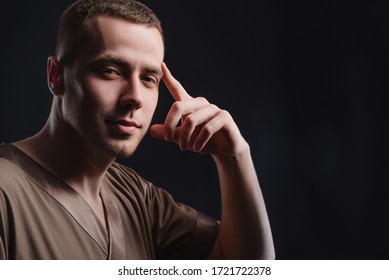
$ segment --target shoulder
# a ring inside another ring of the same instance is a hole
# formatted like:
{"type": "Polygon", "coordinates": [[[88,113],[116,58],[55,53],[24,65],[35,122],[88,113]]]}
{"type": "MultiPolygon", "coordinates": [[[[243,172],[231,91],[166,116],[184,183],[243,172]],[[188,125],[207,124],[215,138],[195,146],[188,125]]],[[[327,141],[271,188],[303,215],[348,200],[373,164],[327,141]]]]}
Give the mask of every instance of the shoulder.
{"type": "Polygon", "coordinates": [[[6,171],[11,171],[15,170],[16,165],[11,161],[10,160],[0,156],[0,174],[7,173],[6,171]]]}
{"type": "Polygon", "coordinates": [[[147,205],[162,204],[166,206],[170,204],[175,203],[172,195],[163,188],[155,185],[151,182],[140,175],[135,171],[131,168],[125,165],[114,162],[110,167],[107,172],[106,178],[109,182],[109,186],[113,187],[113,192],[120,196],[124,195],[127,199],[130,198],[134,199],[140,203],[146,203],[147,205]]]}
{"type": "Polygon", "coordinates": [[[125,165],[114,162],[109,168],[107,173],[112,176],[115,176],[116,178],[120,178],[124,180],[138,180],[147,181],[142,177],[135,171],[131,168],[125,165]]]}
{"type": "Polygon", "coordinates": [[[27,176],[23,170],[18,166],[14,163],[8,159],[0,157],[0,188],[4,188],[12,183],[20,182],[20,181],[24,180],[27,176]]]}
{"type": "Polygon", "coordinates": [[[109,168],[107,171],[107,176],[112,182],[112,180],[122,184],[134,183],[144,185],[142,184],[150,185],[151,183],[138,174],[138,173],[131,168],[125,165],[114,162],[109,168]]]}
{"type": "Polygon", "coordinates": [[[129,191],[141,194],[142,196],[146,196],[149,192],[157,189],[152,183],[144,178],[131,168],[125,165],[114,162],[107,171],[106,177],[112,185],[114,185],[116,189],[123,191],[129,191]]]}
{"type": "Polygon", "coordinates": [[[33,176],[39,176],[38,171],[33,168],[34,164],[30,158],[29,158],[18,149],[10,145],[6,145],[2,144],[4,145],[0,145],[0,191],[4,194],[10,196],[14,195],[16,197],[24,193],[28,197],[27,192],[33,188],[29,187],[36,184],[33,176]]]}
{"type": "Polygon", "coordinates": [[[14,154],[10,146],[9,145],[1,144],[0,147],[0,185],[5,182],[9,180],[15,180],[26,175],[24,172],[16,162],[14,154]]]}
{"type": "Polygon", "coordinates": [[[25,198],[31,197],[31,189],[32,183],[30,179],[26,173],[17,165],[11,161],[7,159],[0,157],[0,209],[4,210],[1,205],[16,205],[25,204],[25,198]]]}

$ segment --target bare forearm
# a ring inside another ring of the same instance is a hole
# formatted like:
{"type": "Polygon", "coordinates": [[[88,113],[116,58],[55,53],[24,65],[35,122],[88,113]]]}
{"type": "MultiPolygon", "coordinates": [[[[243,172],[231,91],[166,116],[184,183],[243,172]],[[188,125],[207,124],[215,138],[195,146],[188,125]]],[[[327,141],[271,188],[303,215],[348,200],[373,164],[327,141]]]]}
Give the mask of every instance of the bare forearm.
{"type": "Polygon", "coordinates": [[[258,180],[252,161],[248,144],[242,137],[238,128],[231,115],[227,112],[210,103],[206,99],[201,97],[193,98],[171,74],[166,65],[162,63],[161,68],[164,74],[163,80],[169,91],[175,100],[170,109],[163,124],[156,124],[150,127],[150,133],[155,137],[162,140],[176,142],[182,150],[189,150],[200,153],[211,154],[215,160],[219,174],[222,198],[222,216],[218,239],[208,258],[249,259],[274,259],[274,250],[271,232],[265,205],[259,185],[258,180]],[[180,119],[182,125],[177,125],[180,119]]]}
{"type": "Polygon", "coordinates": [[[219,241],[224,257],[228,259],[274,259],[275,255],[271,231],[263,196],[260,188],[257,175],[251,158],[249,146],[247,145],[243,152],[235,157],[214,157],[220,178],[222,206],[222,216],[219,233],[219,241]]]}

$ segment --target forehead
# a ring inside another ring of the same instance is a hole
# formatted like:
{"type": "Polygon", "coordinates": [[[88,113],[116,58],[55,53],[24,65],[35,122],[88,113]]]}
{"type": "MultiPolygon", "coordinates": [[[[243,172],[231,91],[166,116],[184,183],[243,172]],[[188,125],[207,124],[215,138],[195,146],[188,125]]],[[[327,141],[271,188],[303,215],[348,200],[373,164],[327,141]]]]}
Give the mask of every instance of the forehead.
{"type": "Polygon", "coordinates": [[[162,36],[157,28],[149,27],[143,24],[137,24],[122,18],[107,16],[98,16],[98,17],[91,19],[86,26],[86,41],[82,45],[80,51],[83,57],[90,57],[108,54],[130,59],[142,59],[147,61],[162,62],[164,54],[164,45],[162,36]]]}

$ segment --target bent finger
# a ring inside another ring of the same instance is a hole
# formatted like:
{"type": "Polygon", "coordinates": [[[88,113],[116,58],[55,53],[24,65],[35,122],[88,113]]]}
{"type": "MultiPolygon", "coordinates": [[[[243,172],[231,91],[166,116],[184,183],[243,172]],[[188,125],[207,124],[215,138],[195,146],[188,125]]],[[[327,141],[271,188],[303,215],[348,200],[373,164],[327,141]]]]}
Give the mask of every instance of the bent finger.
{"type": "Polygon", "coordinates": [[[197,97],[190,100],[176,101],[171,107],[165,119],[164,125],[166,130],[165,135],[167,138],[165,139],[169,141],[173,138],[174,129],[179,123],[181,119],[183,120],[190,114],[202,108],[206,107],[209,103],[205,98],[201,97],[197,97]]]}
{"type": "Polygon", "coordinates": [[[181,127],[179,138],[179,143],[181,150],[186,150],[190,144],[190,139],[193,139],[197,137],[197,133],[194,133],[197,127],[202,126],[216,116],[220,109],[216,106],[212,104],[208,104],[208,105],[188,115],[185,119],[181,127]]]}
{"type": "Polygon", "coordinates": [[[221,110],[216,114],[217,115],[213,118],[203,126],[198,135],[194,141],[192,145],[192,149],[195,151],[199,152],[199,151],[203,150],[206,145],[214,135],[224,128],[226,124],[226,112],[222,110],[221,110]]]}

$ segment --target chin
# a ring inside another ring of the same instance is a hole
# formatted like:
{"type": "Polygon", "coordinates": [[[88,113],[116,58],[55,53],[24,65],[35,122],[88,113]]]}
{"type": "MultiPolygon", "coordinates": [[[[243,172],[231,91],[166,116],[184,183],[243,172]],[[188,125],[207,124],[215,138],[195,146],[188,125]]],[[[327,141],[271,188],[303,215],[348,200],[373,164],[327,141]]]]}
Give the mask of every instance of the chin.
{"type": "Polygon", "coordinates": [[[126,158],[131,157],[136,150],[139,144],[131,143],[126,142],[128,143],[105,143],[104,151],[110,156],[112,157],[119,158],[126,158]]]}
{"type": "MultiPolygon", "coordinates": [[[[126,158],[131,157],[138,147],[139,144],[143,138],[145,134],[132,135],[131,137],[127,137],[109,134],[101,133],[96,135],[96,137],[89,137],[89,141],[94,142],[93,145],[103,154],[107,157],[112,158],[126,158]]],[[[92,133],[89,134],[92,135],[92,133]]]]}

